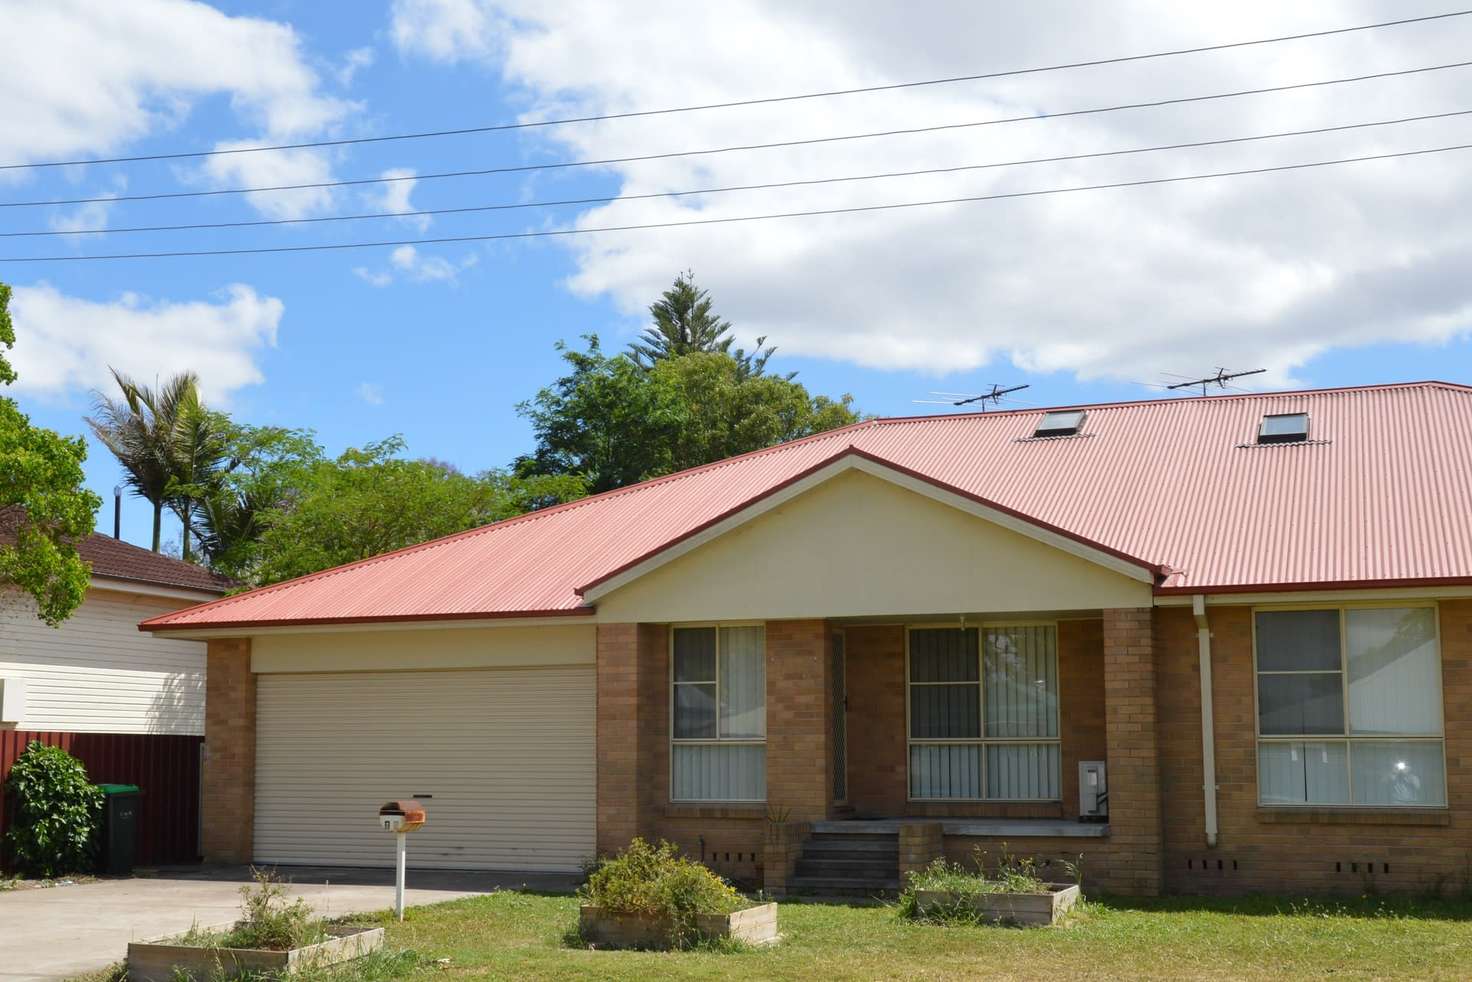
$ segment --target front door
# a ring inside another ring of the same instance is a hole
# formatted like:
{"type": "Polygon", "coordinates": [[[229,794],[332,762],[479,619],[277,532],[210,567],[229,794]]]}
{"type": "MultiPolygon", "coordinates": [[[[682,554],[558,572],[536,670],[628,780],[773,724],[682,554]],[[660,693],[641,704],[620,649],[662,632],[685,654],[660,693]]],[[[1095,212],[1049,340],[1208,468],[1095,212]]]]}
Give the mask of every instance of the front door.
{"type": "Polygon", "coordinates": [[[841,632],[835,632],[831,639],[832,718],[832,751],[833,799],[835,804],[844,804],[847,798],[846,727],[846,713],[847,709],[845,635],[841,632]]]}

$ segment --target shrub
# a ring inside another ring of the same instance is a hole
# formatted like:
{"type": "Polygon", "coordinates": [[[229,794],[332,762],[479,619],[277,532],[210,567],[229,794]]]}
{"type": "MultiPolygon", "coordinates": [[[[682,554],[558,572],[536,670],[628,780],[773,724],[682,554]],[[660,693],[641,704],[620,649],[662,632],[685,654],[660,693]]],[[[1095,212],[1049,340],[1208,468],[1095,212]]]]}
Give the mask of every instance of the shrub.
{"type": "Polygon", "coordinates": [[[15,813],[7,839],[15,867],[31,875],[51,877],[89,870],[94,863],[95,835],[100,819],[103,795],[100,789],[90,784],[83,764],[63,749],[31,741],[12,767],[6,790],[15,796],[15,813]]]}
{"type": "Polygon", "coordinates": [[[671,942],[679,948],[696,940],[696,914],[728,914],[749,906],[745,898],[726,882],[702,864],[681,857],[673,844],[664,841],[653,847],[639,837],[615,857],[600,862],[579,894],[586,903],[614,913],[643,915],[668,919],[671,923],[671,942]]]}

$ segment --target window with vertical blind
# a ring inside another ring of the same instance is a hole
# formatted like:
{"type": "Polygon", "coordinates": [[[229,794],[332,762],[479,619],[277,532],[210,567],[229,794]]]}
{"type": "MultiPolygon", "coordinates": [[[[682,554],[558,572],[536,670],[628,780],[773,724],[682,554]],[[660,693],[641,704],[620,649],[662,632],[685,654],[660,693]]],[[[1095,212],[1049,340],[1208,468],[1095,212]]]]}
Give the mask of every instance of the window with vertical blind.
{"type": "Polygon", "coordinates": [[[1440,658],[1435,606],[1257,610],[1254,616],[1257,694],[1259,802],[1270,805],[1444,806],[1446,799],[1440,658]]]}
{"type": "Polygon", "coordinates": [[[908,630],[909,795],[913,799],[958,800],[1057,800],[1061,797],[1056,628],[1051,624],[981,626],[977,628],[919,627],[908,630]]]}
{"type": "Polygon", "coordinates": [[[674,628],[671,641],[671,799],[675,801],[764,801],[766,797],[765,712],[766,692],[764,626],[674,628]]]}

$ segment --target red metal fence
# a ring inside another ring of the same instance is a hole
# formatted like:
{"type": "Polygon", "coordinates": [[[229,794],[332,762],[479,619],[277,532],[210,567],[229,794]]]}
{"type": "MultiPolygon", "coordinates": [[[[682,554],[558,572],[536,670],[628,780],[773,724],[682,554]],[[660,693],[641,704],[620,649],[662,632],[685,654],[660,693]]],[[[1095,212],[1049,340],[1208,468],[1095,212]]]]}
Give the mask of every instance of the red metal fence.
{"type": "MultiPolygon", "coordinates": [[[[198,861],[201,736],[37,732],[0,729],[0,783],[8,778],[11,766],[32,739],[63,748],[83,762],[93,783],[135,784],[143,790],[139,818],[138,861],[140,865],[187,863],[198,861]]],[[[0,795],[0,836],[8,827],[5,795],[0,795]]]]}

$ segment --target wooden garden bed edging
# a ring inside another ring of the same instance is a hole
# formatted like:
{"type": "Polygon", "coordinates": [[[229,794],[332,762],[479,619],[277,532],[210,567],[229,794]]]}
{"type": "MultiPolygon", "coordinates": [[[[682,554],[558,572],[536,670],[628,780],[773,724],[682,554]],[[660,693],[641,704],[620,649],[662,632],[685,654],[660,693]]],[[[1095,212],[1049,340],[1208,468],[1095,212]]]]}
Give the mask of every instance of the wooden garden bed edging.
{"type": "Polygon", "coordinates": [[[177,978],[176,969],[197,980],[209,979],[217,970],[229,979],[251,973],[291,973],[306,967],[328,966],[360,957],[380,948],[385,940],[383,928],[331,927],[328,932],[337,936],[315,944],[283,951],[260,949],[215,948],[171,944],[165,940],[129,943],[127,957],[127,969],[129,982],[173,982],[177,978]]]}
{"type": "Polygon", "coordinates": [[[946,891],[915,891],[916,910],[919,914],[926,915],[937,909],[953,908],[959,903],[969,903],[983,920],[996,923],[1009,923],[1024,926],[1049,926],[1056,922],[1081,899],[1080,888],[1074,884],[1048,884],[1049,892],[1045,894],[1005,893],[956,894],[946,891]]]}
{"type": "MultiPolygon", "coordinates": [[[[672,923],[668,918],[639,914],[627,914],[608,911],[591,905],[580,907],[580,936],[587,942],[613,947],[666,948],[671,947],[672,923]]],[[[777,903],[766,903],[729,914],[698,914],[696,932],[702,940],[728,938],[756,945],[770,944],[777,940],[777,903]]]]}

